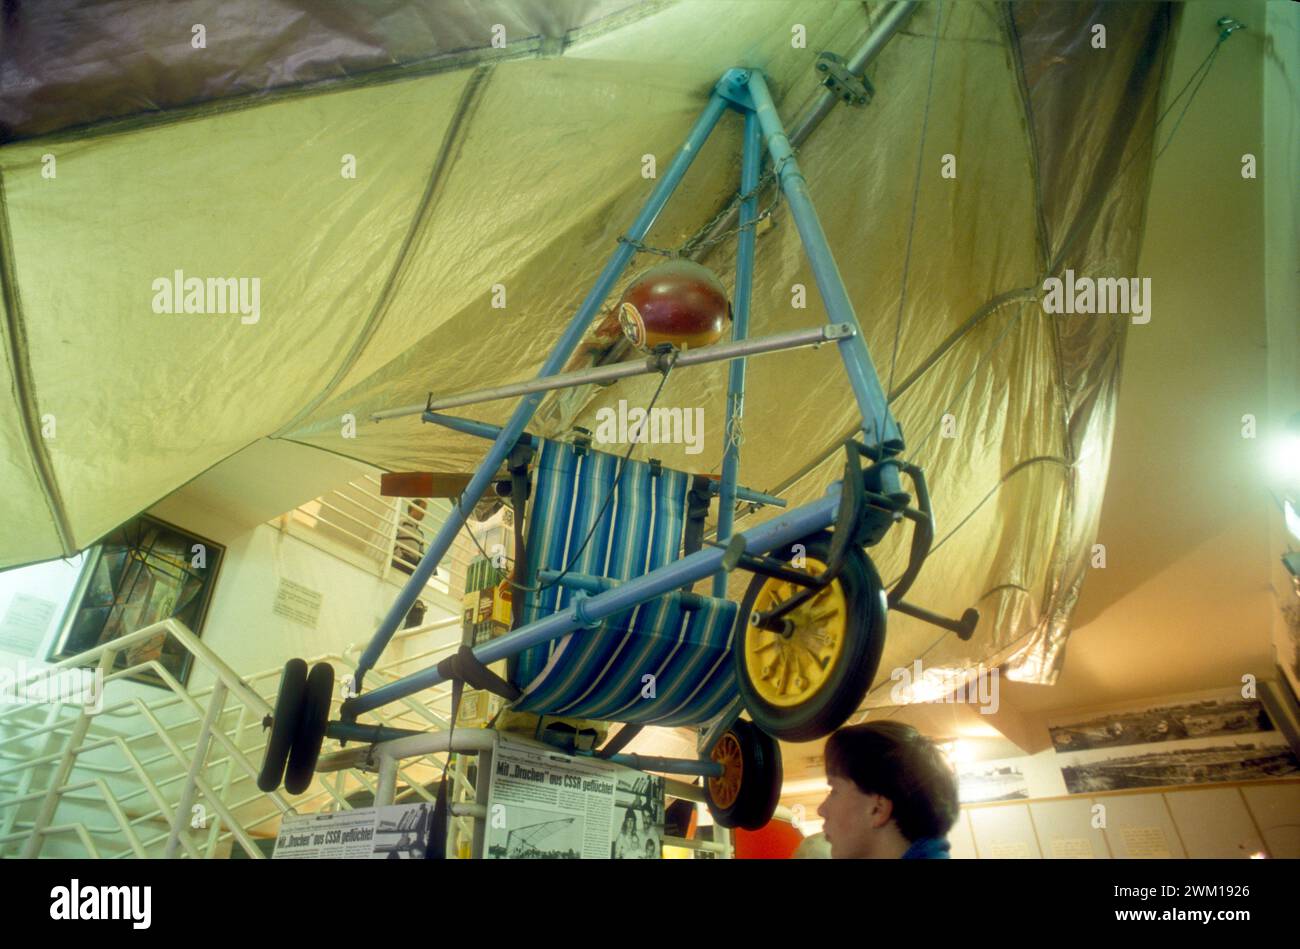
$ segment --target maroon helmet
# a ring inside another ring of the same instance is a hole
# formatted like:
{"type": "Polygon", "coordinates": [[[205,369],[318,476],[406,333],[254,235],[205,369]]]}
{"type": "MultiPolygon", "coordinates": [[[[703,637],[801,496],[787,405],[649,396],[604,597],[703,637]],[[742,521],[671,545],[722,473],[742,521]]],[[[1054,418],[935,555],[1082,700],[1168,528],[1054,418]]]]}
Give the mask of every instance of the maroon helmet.
{"type": "Polygon", "coordinates": [[[680,349],[695,348],[712,344],[721,338],[730,315],[730,307],[726,291],[718,277],[707,268],[690,260],[677,258],[655,266],[639,274],[626,289],[619,301],[617,309],[624,334],[636,348],[649,352],[663,342],[680,349]]]}

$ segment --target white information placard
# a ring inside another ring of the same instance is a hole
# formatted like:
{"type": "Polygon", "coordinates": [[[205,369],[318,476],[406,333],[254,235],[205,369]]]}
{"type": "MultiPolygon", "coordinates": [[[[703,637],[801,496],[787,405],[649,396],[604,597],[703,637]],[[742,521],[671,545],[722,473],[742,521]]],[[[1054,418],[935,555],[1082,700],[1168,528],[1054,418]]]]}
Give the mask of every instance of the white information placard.
{"type": "Polygon", "coordinates": [[[272,610],[274,614],[280,615],[311,629],[317,629],[323,597],[321,593],[286,578],[281,577],[272,610]]]}

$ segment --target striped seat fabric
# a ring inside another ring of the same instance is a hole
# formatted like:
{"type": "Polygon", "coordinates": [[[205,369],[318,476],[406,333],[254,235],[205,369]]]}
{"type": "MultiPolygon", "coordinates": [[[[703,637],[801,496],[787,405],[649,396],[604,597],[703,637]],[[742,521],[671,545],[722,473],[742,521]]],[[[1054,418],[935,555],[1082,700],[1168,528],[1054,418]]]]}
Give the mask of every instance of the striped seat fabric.
{"type": "MultiPolygon", "coordinates": [[[[722,712],[737,694],[730,647],[737,606],[729,601],[674,591],[604,620],[601,624],[528,649],[509,660],[509,679],[525,693],[512,706],[517,710],[611,721],[677,726],[703,724],[722,712]],[[654,697],[642,697],[646,675],[654,675],[654,697]]],[[[564,571],[596,524],[590,540],[569,569],[570,575],[604,578],[615,583],[643,575],[680,557],[690,477],[665,468],[654,472],[646,462],[629,461],[615,491],[621,457],[593,450],[579,451],[571,444],[544,440],[536,467],[527,537],[528,585],[536,587],[538,570],[564,571]],[[616,494],[600,514],[611,491],[616,494]]],[[[568,607],[575,592],[558,584],[521,596],[523,624],[530,623],[568,607]]]]}

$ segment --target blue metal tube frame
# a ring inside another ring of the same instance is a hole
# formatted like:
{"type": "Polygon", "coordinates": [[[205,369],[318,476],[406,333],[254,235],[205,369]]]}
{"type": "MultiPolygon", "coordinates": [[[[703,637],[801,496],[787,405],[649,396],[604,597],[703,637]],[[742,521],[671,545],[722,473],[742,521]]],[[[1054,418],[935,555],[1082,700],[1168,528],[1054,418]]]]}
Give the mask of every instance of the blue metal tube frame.
{"type": "MultiPolygon", "coordinates": [[[[735,287],[733,305],[733,342],[748,338],[756,237],[753,224],[757,214],[757,189],[762,159],[760,126],[754,111],[746,111],[744,115],[744,133],[741,178],[742,200],[739,213],[740,230],[738,241],[735,287]]],[[[716,540],[726,543],[733,530],[739,468],[739,420],[743,415],[746,360],[741,357],[730,362],[725,424],[725,443],[718,508],[716,540]]],[[[712,588],[715,598],[726,597],[727,575],[724,571],[714,575],[712,588]]]]}
{"type": "MultiPolygon", "coordinates": [[[[902,438],[873,365],[851,303],[764,78],[757,70],[730,70],[716,86],[708,104],[629,231],[631,242],[644,237],[726,108],[735,108],[745,116],[742,193],[748,195],[757,187],[760,137],[764,138],[783,193],[786,197],[828,313],[833,321],[852,325],[859,330],[837,344],[862,415],[865,442],[882,464],[881,488],[888,494],[899,490],[898,471],[890,459],[903,450],[902,438]]],[[[715,595],[725,596],[726,573],[721,568],[724,549],[710,546],[617,587],[575,599],[569,607],[475,648],[474,656],[485,665],[561,636],[713,575],[715,595]]],[[[504,428],[427,412],[423,419],[494,440],[492,448],[373,637],[359,663],[355,687],[375,662],[504,460],[540,403],[543,392],[524,396],[504,428]]],[[[820,500],[787,512],[740,536],[747,554],[763,554],[828,526],[835,520],[841,491],[838,482],[820,500]]],[[[554,375],[573,352],[594,315],[635,252],[632,244],[624,241],[614,253],[538,375],[554,375]]],[[[718,538],[725,541],[732,530],[734,505],[743,490],[736,487],[739,459],[734,440],[734,421],[743,405],[744,358],[732,360],[728,391],[727,445],[724,455],[718,538]]],[[[445,681],[435,666],[346,701],[343,721],[445,681]]],[[[755,250],[753,228],[742,229],[737,264],[734,341],[746,338],[755,250]]],[[[742,201],[741,222],[751,222],[756,212],[754,196],[742,201]]]]}
{"type": "MultiPolygon", "coordinates": [[[[498,436],[455,508],[430,545],[373,636],[358,664],[354,686],[359,692],[366,672],[373,667],[464,524],[542,400],[543,393],[534,393],[523,398],[498,436]]],[[[729,107],[726,99],[716,90],[628,232],[629,241],[639,241],[647,234],[720,118],[729,107]]],[[[539,377],[556,374],[573,353],[596,313],[625,269],[635,251],[633,243],[621,242],[539,372],[539,377]]],[[[344,717],[353,719],[358,710],[350,699],[344,708],[344,717]]]]}
{"type": "MultiPolygon", "coordinates": [[[[747,87],[784,194],[788,202],[827,311],[833,321],[847,323],[859,329],[858,333],[838,341],[839,350],[862,415],[866,446],[878,450],[882,457],[892,457],[904,449],[901,432],[889,408],[887,399],[873,365],[858,321],[810,197],[806,180],[793,156],[793,151],[763,77],[758,70],[749,70],[747,87]]],[[[897,469],[886,464],[881,484],[886,494],[899,491],[897,469]]]]}
{"type": "MultiPolygon", "coordinates": [[[[424,422],[437,424],[450,429],[490,440],[498,439],[503,428],[489,423],[425,411],[421,417],[424,422]]],[[[520,440],[536,448],[540,440],[533,436],[525,433],[520,436],[520,440]]]]}
{"type": "MultiPolygon", "coordinates": [[[[441,425],[456,431],[488,439],[496,439],[502,429],[489,423],[466,419],[426,411],[422,416],[423,421],[441,425]]],[[[785,500],[741,486],[733,486],[734,495],[741,500],[755,502],[783,508],[788,505],[785,500]]],[[[540,439],[535,436],[525,433],[520,436],[520,441],[536,448],[540,445],[540,439]]],[[[709,488],[716,494],[718,489],[712,483],[709,488]]]]}
{"type": "MultiPolygon", "coordinates": [[[[741,500],[755,502],[779,508],[784,508],[788,506],[788,502],[784,499],[738,485],[736,485],[734,491],[736,499],[741,500]]],[[[719,483],[715,481],[710,483],[710,493],[716,495],[720,493],[721,487],[719,483]]]]}
{"type": "MultiPolygon", "coordinates": [[[[598,594],[619,585],[620,581],[609,578],[552,570],[540,570],[537,578],[545,584],[559,583],[563,588],[580,590],[588,594],[598,594]]],[[[708,598],[688,591],[678,592],[680,606],[684,610],[693,610],[702,608],[707,605],[708,598]]]]}
{"type": "MultiPolygon", "coordinates": [[[[609,616],[629,610],[644,602],[707,577],[719,570],[725,551],[717,547],[708,547],[594,596],[577,598],[565,609],[482,644],[472,650],[476,659],[485,665],[515,655],[537,644],[558,638],[576,629],[593,626],[609,616]]],[[[833,523],[839,508],[841,485],[838,481],[830,486],[825,496],[811,503],[792,510],[737,536],[744,540],[744,553],[757,555],[794,542],[833,523]]],[[[388,703],[442,683],[444,679],[436,667],[430,667],[349,700],[347,704],[353,715],[381,707],[388,703]]]]}

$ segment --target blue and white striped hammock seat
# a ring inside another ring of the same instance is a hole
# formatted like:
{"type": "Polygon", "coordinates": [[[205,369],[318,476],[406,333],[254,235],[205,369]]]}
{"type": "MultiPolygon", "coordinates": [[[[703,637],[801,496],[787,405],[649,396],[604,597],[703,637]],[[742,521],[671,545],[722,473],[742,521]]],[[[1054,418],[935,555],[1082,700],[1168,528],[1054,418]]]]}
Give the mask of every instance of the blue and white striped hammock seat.
{"type": "MultiPolygon", "coordinates": [[[[722,712],[737,695],[731,647],[737,605],[729,601],[675,590],[603,620],[600,624],[533,647],[509,659],[508,678],[523,694],[512,706],[515,710],[609,721],[671,726],[704,724],[722,712]],[[654,697],[644,697],[646,675],[653,675],[654,697]]],[[[629,459],[615,493],[585,549],[569,570],[569,577],[605,578],[616,585],[681,558],[691,475],[629,459]]],[[[614,485],[622,457],[544,439],[534,473],[527,542],[528,586],[537,586],[540,570],[563,571],[588,535],[614,485]]],[[[567,608],[577,591],[555,583],[544,590],[517,595],[525,625],[567,608]]]]}

